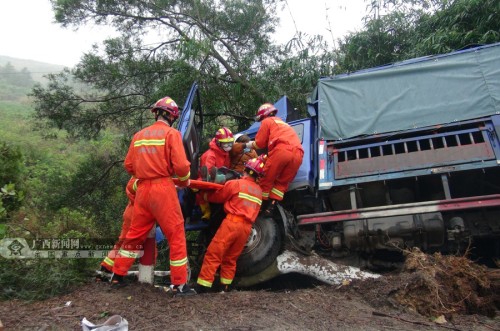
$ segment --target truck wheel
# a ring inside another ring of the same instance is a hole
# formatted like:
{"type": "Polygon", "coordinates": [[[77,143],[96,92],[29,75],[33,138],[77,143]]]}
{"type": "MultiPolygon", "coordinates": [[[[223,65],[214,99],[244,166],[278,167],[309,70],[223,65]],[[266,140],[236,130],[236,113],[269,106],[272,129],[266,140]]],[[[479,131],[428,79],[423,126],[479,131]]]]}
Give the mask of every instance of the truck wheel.
{"type": "Polygon", "coordinates": [[[271,218],[267,217],[259,217],[254,224],[245,248],[237,261],[237,276],[247,276],[254,275],[262,271],[274,262],[280,251],[282,244],[282,238],[280,228],[278,222],[271,218]]]}

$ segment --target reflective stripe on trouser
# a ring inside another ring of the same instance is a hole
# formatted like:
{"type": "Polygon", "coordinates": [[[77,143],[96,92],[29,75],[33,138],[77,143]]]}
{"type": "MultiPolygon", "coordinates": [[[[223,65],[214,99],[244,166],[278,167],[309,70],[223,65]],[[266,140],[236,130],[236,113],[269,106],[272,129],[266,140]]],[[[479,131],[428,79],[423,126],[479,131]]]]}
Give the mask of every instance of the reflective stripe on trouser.
{"type": "Polygon", "coordinates": [[[103,266],[107,269],[111,271],[114,265],[114,260],[123,244],[126,235],[130,227],[132,221],[133,213],[133,205],[130,203],[128,203],[123,213],[123,220],[121,232],[118,240],[115,244],[113,250],[111,250],[101,264],[103,266]]]}
{"type": "MultiPolygon", "coordinates": [[[[125,248],[129,247],[133,248],[137,245],[141,245],[144,241],[149,231],[154,224],[156,220],[167,239],[170,247],[171,275],[171,283],[174,285],[180,285],[186,283],[187,279],[187,261],[186,242],[184,228],[184,222],[175,187],[170,177],[159,180],[141,180],[139,184],[134,205],[134,215],[130,229],[126,236],[123,246],[125,248]]],[[[134,263],[134,259],[126,256],[122,249],[115,261],[113,272],[119,275],[126,275],[130,267],[134,263]]]]}
{"type": "Polygon", "coordinates": [[[270,152],[264,167],[264,176],[259,182],[263,192],[262,194],[264,200],[271,199],[281,201],[285,192],[287,191],[289,184],[295,177],[303,159],[303,150],[286,145],[279,145],[270,152]]]}
{"type": "MultiPolygon", "coordinates": [[[[131,224],[133,215],[133,204],[129,203],[126,207],[123,214],[123,222],[121,232],[119,236],[119,240],[115,244],[112,250],[108,254],[106,258],[101,262],[101,266],[103,266],[110,271],[114,268],[114,261],[119,251],[122,246],[131,224]]],[[[157,254],[156,244],[153,245],[145,245],[144,248],[145,251],[144,256],[145,256],[153,249],[155,258],[157,254]]],[[[140,261],[142,264],[143,258],[145,257],[141,256],[140,261]]]]}
{"type": "Polygon", "coordinates": [[[220,279],[223,284],[232,284],[236,270],[236,263],[246,243],[252,227],[251,223],[246,221],[241,217],[231,215],[227,215],[220,226],[210,244],[205,255],[200,273],[198,278],[197,283],[204,286],[211,287],[217,270],[220,265],[220,279]]]}

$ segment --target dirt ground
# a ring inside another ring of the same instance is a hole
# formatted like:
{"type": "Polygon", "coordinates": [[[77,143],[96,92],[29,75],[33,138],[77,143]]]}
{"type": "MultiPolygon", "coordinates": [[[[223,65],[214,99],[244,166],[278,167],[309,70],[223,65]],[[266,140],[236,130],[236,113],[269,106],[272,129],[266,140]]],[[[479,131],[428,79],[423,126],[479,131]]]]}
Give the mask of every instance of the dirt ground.
{"type": "Polygon", "coordinates": [[[64,295],[37,302],[5,301],[0,303],[0,319],[6,330],[82,330],[81,322],[84,317],[95,324],[104,323],[111,315],[120,315],[128,321],[130,330],[447,330],[500,330],[498,269],[489,270],[474,264],[466,259],[426,255],[416,251],[409,256],[403,271],[384,275],[380,278],[363,281],[356,281],[339,286],[324,285],[303,276],[290,274],[254,289],[237,289],[230,292],[205,293],[190,297],[172,298],[161,288],[134,282],[121,289],[111,289],[107,283],[89,282],[64,295]]]}

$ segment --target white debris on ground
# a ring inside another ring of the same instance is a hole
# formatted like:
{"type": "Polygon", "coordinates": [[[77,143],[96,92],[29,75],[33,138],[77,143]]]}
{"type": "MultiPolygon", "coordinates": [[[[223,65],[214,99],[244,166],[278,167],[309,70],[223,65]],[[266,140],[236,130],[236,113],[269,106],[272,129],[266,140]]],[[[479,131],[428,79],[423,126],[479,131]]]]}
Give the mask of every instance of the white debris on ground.
{"type": "Polygon", "coordinates": [[[327,284],[334,285],[340,285],[355,279],[377,278],[381,275],[362,271],[359,268],[337,264],[331,261],[321,257],[315,254],[307,256],[304,256],[294,252],[287,250],[277,257],[277,267],[280,272],[284,274],[294,272],[313,277],[327,284]]]}

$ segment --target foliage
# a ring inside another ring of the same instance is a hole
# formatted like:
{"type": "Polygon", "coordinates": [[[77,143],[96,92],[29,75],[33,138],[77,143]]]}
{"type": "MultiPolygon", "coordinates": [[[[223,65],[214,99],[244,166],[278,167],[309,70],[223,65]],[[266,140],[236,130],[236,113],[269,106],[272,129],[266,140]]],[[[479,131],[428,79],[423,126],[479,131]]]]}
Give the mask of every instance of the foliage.
{"type": "Polygon", "coordinates": [[[56,127],[67,129],[72,135],[95,139],[101,130],[112,125],[133,132],[142,126],[151,104],[167,94],[180,104],[193,81],[198,80],[204,92],[204,102],[209,121],[217,121],[219,116],[232,115],[244,121],[249,121],[259,104],[271,97],[264,94],[259,86],[260,81],[255,79],[272,61],[273,48],[269,39],[277,20],[274,14],[278,0],[250,1],[236,0],[220,2],[214,1],[169,1],[161,0],[144,2],[116,1],[103,1],[52,0],[56,20],[64,26],[79,26],[88,21],[114,26],[123,36],[107,40],[100,51],[96,46],[93,52],[85,55],[81,63],[70,73],[79,81],[90,85],[100,92],[80,95],[66,85],[69,72],[51,78],[52,83],[46,88],[39,86],[32,93],[37,98],[36,112],[56,127]],[[141,38],[147,39],[147,32],[153,30],[162,38],[156,43],[144,44],[141,38]]]}
{"type": "Polygon", "coordinates": [[[35,83],[30,73],[27,68],[22,68],[19,72],[10,62],[3,66],[0,65],[0,81],[6,82],[15,86],[24,87],[30,87],[35,83]]]}
{"type": "Polygon", "coordinates": [[[36,113],[51,125],[66,130],[74,137],[96,138],[102,130],[113,127],[128,135],[143,126],[149,114],[150,105],[167,94],[181,104],[192,82],[198,80],[202,93],[203,104],[208,132],[228,123],[239,130],[248,127],[259,105],[264,102],[271,102],[286,94],[305,116],[306,99],[319,77],[387,64],[417,56],[433,54],[460,48],[470,44],[498,41],[498,1],[458,0],[375,0],[368,2],[369,13],[365,19],[365,27],[362,31],[349,34],[339,41],[339,48],[333,50],[318,36],[309,37],[299,32],[285,45],[274,45],[271,38],[278,20],[277,11],[283,3],[279,0],[244,1],[240,0],[215,1],[211,0],[158,0],[143,2],[125,0],[105,1],[51,0],[57,22],[64,26],[79,27],[89,22],[113,26],[122,36],[108,40],[83,57],[81,62],[74,70],[50,76],[51,84],[47,87],[37,86],[32,93],[36,100],[36,113]],[[92,92],[82,93],[69,85],[68,80],[73,77],[78,82],[91,86],[92,92]]]}
{"type": "Polygon", "coordinates": [[[20,149],[9,145],[4,142],[0,142],[0,221],[4,221],[9,218],[9,214],[13,211],[19,208],[23,199],[24,195],[23,191],[18,189],[21,183],[21,178],[23,170],[23,157],[20,149]]]}
{"type": "Polygon", "coordinates": [[[64,194],[59,197],[59,205],[71,207],[71,208],[84,211],[95,220],[92,225],[98,234],[106,238],[113,238],[117,237],[121,228],[122,220],[122,214],[127,202],[124,188],[130,177],[123,169],[123,160],[118,157],[124,153],[121,149],[116,149],[114,144],[105,145],[102,141],[99,145],[94,147],[94,153],[90,154],[88,158],[81,163],[73,176],[69,179],[69,183],[66,187],[64,194]]]}
{"type": "Polygon", "coordinates": [[[18,70],[9,62],[4,65],[5,66],[0,65],[0,100],[17,100],[29,92],[29,90],[35,83],[30,73],[26,67],[25,67],[20,70],[18,70]]]}
{"type": "Polygon", "coordinates": [[[408,56],[419,56],[444,53],[474,45],[488,44],[500,41],[500,27],[499,23],[500,7],[500,2],[493,0],[456,0],[454,1],[444,2],[442,8],[431,15],[427,14],[423,15],[415,28],[415,46],[413,51],[407,50],[408,56]]]}
{"type": "Polygon", "coordinates": [[[372,1],[370,15],[365,18],[365,29],[357,33],[351,33],[339,41],[337,73],[346,72],[387,64],[406,59],[422,56],[444,53],[464,48],[471,45],[486,44],[500,41],[498,14],[500,10],[500,2],[493,0],[387,0],[383,1],[372,1]]]}
{"type": "MultiPolygon", "coordinates": [[[[48,81],[42,76],[47,74],[52,73],[60,72],[65,66],[40,62],[26,59],[22,59],[5,56],[0,55],[0,66],[5,66],[10,63],[15,69],[17,71],[22,70],[24,67],[29,72],[34,82],[45,83],[48,81]]],[[[6,86],[13,86],[10,84],[6,84],[6,86]]],[[[28,88],[32,88],[31,84],[28,88]]]]}
{"type": "MultiPolygon", "coordinates": [[[[79,179],[86,178],[85,183],[92,184],[97,172],[104,173],[103,169],[88,166],[89,174],[81,170],[91,163],[88,159],[91,154],[95,160],[122,152],[116,148],[116,142],[120,142],[122,138],[108,131],[100,140],[91,143],[73,141],[63,132],[54,130],[47,132],[40,131],[36,121],[30,121],[28,117],[32,112],[30,105],[22,105],[18,102],[0,102],[0,141],[4,141],[0,145],[0,199],[10,206],[16,198],[16,208],[9,208],[8,224],[0,224],[0,238],[50,238],[116,238],[121,224],[121,215],[127,199],[123,190],[128,177],[120,166],[113,170],[113,180],[103,180],[103,187],[99,188],[92,187],[91,193],[77,189],[67,183],[80,183],[79,179]],[[24,199],[19,201],[21,190],[26,193],[24,199]]],[[[41,299],[67,291],[73,284],[80,283],[94,270],[100,261],[93,259],[69,259],[5,260],[0,258],[0,281],[2,285],[0,292],[0,298],[41,299]]],[[[0,219],[5,220],[4,214],[0,219]]]]}

